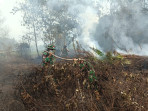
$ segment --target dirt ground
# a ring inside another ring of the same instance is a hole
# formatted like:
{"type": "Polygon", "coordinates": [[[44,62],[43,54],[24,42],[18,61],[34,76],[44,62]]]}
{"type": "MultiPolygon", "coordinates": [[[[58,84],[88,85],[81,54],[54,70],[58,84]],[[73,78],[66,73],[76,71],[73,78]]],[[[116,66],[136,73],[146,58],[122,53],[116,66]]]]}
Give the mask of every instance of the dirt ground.
{"type": "Polygon", "coordinates": [[[0,111],[24,111],[24,107],[22,103],[20,102],[19,102],[18,98],[15,97],[15,86],[18,80],[18,75],[23,74],[21,73],[25,71],[29,68],[33,66],[33,64],[23,59],[19,58],[12,57],[14,58],[1,58],[0,61],[0,111]]]}

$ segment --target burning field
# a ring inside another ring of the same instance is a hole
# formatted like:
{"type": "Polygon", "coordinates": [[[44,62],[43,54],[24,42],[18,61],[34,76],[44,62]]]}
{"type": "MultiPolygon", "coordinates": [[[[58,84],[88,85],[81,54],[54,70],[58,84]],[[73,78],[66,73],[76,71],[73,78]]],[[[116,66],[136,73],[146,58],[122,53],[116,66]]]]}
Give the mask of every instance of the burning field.
{"type": "Polygon", "coordinates": [[[12,0],[1,0],[0,7],[0,87],[0,111],[148,111],[148,30],[148,0],[12,0]]]}
{"type": "Polygon", "coordinates": [[[106,56],[106,59],[100,60],[90,55],[83,58],[91,65],[95,71],[95,78],[91,79],[89,78],[93,76],[89,73],[87,64],[84,68],[80,67],[80,61],[62,62],[58,62],[53,65],[49,65],[45,67],[41,67],[39,66],[32,69],[23,74],[18,77],[19,79],[18,83],[16,87],[15,96],[21,104],[22,103],[27,111],[147,111],[148,109],[148,57],[143,57],[132,55],[128,55],[117,57],[106,56]]]}

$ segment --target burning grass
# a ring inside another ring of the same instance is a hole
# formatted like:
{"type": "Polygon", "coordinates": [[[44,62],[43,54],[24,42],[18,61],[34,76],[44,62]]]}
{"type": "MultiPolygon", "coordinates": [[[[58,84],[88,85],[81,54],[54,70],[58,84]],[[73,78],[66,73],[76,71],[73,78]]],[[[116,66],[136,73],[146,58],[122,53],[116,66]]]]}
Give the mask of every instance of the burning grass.
{"type": "Polygon", "coordinates": [[[38,67],[34,68],[31,72],[21,77],[20,83],[18,85],[17,89],[17,94],[21,99],[25,106],[27,111],[87,111],[144,111],[148,110],[148,76],[147,72],[143,71],[143,58],[139,57],[135,58],[135,57],[126,56],[126,60],[130,61],[129,65],[120,60],[112,60],[112,62],[107,60],[103,61],[97,60],[90,56],[85,59],[93,65],[97,79],[93,81],[94,82],[89,81],[89,75],[87,70],[80,69],[79,63],[67,62],[57,63],[53,66],[42,67],[38,67]],[[138,60],[142,60],[140,61],[137,63],[138,60]]]}

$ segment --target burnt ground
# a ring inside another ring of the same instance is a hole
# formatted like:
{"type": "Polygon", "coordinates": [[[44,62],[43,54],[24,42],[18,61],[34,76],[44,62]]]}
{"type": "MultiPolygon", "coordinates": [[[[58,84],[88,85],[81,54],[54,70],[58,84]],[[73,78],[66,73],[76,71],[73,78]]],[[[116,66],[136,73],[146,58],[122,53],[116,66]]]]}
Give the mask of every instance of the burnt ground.
{"type": "Polygon", "coordinates": [[[17,88],[18,92],[18,96],[21,100],[24,106],[27,111],[147,111],[148,109],[148,66],[148,57],[143,57],[132,55],[125,55],[123,60],[115,59],[113,60],[110,58],[104,61],[100,61],[90,56],[84,58],[92,64],[96,74],[97,80],[89,81],[89,72],[85,69],[80,69],[79,63],[67,62],[59,62],[52,66],[49,65],[45,67],[39,67],[33,68],[31,72],[24,75],[21,80],[17,88]]]}
{"type": "Polygon", "coordinates": [[[18,101],[20,100],[19,99],[15,97],[15,86],[18,80],[18,75],[19,75],[23,72],[27,70],[34,65],[26,60],[19,58],[11,57],[13,58],[1,58],[0,61],[0,111],[18,111],[22,110],[23,111],[24,107],[22,103],[18,101]],[[18,106],[18,108],[21,108],[17,110],[16,110],[18,106]],[[16,109],[13,108],[16,107],[16,109]]]}
{"type": "Polygon", "coordinates": [[[113,62],[104,61],[104,62],[91,58],[86,58],[93,66],[96,72],[97,79],[99,80],[91,82],[88,79],[88,74],[80,69],[78,64],[75,65],[73,62],[62,62],[58,61],[53,67],[49,66],[44,68],[33,64],[25,60],[17,58],[18,59],[10,59],[6,61],[2,60],[0,62],[0,111],[147,111],[148,109],[148,73],[148,58],[132,55],[125,55],[126,60],[128,60],[131,62],[125,64],[121,61],[118,60],[113,62]]]}

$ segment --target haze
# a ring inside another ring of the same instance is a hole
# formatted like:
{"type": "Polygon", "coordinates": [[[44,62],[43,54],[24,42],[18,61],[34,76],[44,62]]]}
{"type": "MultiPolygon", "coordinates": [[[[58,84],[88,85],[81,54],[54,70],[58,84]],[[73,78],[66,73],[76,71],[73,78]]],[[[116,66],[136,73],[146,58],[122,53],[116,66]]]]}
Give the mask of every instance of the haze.
{"type": "Polygon", "coordinates": [[[12,8],[16,5],[16,2],[21,1],[23,0],[0,0],[0,13],[1,17],[5,19],[4,23],[6,27],[9,31],[9,37],[14,38],[18,41],[20,41],[21,36],[23,35],[24,31],[23,31],[25,28],[21,26],[21,22],[22,18],[21,17],[21,13],[18,13],[14,15],[11,13],[9,12],[12,12],[12,8]]]}

